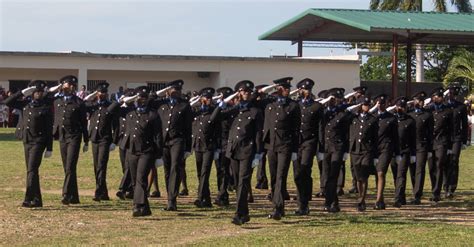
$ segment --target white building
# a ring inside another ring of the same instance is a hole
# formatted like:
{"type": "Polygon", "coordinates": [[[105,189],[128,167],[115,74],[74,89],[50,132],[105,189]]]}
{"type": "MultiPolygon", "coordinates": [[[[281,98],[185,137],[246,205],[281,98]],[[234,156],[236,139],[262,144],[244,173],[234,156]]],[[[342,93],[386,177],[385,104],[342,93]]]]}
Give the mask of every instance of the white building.
{"type": "Polygon", "coordinates": [[[286,58],[274,57],[270,58],[256,57],[189,56],[153,55],[102,54],[75,52],[52,53],[48,52],[0,52],[0,86],[7,89],[14,87],[18,89],[25,87],[28,82],[35,79],[48,81],[52,84],[63,76],[71,74],[78,77],[80,85],[86,85],[90,88],[100,81],[105,81],[111,84],[109,92],[115,92],[120,85],[126,88],[133,88],[140,85],[148,85],[154,88],[161,88],[165,82],[182,78],[185,82],[184,90],[198,90],[204,87],[234,86],[236,82],[247,79],[259,84],[270,84],[272,80],[287,76],[294,76],[294,84],[300,80],[307,77],[316,81],[315,92],[332,87],[342,87],[348,90],[355,86],[360,84],[359,71],[360,62],[357,57],[313,58],[286,58]]]}

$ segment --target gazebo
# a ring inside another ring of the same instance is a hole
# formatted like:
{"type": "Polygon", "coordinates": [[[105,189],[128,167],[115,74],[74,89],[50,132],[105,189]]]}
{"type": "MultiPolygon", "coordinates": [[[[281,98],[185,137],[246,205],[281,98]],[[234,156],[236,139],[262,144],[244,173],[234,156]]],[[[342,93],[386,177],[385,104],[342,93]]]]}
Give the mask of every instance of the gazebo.
{"type": "MultiPolygon", "coordinates": [[[[413,12],[360,10],[348,9],[309,9],[259,36],[259,40],[271,40],[290,41],[294,44],[298,44],[298,56],[303,57],[303,41],[314,41],[363,43],[391,43],[392,47],[392,76],[392,97],[398,96],[398,73],[397,65],[399,44],[406,44],[407,64],[411,64],[412,44],[470,45],[474,45],[474,14],[466,13],[413,12]]],[[[405,95],[411,95],[411,66],[407,66],[405,95]]]]}

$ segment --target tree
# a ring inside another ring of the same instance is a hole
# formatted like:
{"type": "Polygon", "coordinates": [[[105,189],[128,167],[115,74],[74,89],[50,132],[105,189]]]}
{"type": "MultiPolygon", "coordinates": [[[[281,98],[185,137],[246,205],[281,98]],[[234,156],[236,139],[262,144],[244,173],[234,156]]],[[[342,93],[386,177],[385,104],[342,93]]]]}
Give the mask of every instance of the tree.
{"type": "Polygon", "coordinates": [[[472,84],[474,81],[474,53],[470,51],[464,49],[464,50],[459,51],[457,56],[456,56],[450,61],[448,71],[443,81],[447,83],[457,81],[466,86],[469,92],[472,92],[472,84]]]}

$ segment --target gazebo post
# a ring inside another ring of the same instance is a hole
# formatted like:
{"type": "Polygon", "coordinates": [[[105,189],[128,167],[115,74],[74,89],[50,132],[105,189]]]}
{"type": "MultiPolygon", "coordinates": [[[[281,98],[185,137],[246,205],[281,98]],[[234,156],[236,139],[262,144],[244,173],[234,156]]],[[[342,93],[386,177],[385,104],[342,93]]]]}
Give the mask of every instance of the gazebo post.
{"type": "Polygon", "coordinates": [[[405,95],[407,97],[411,97],[412,76],[411,75],[412,72],[411,67],[412,48],[412,45],[411,40],[408,39],[407,41],[406,52],[407,57],[406,62],[406,76],[405,95]]]}
{"type": "Polygon", "coordinates": [[[391,72],[392,80],[392,99],[395,99],[398,95],[398,47],[398,35],[396,34],[393,35],[392,44],[392,74],[391,72]]]}
{"type": "Polygon", "coordinates": [[[299,40],[298,41],[298,48],[297,55],[298,57],[302,57],[303,55],[303,40],[301,39],[299,40]]]}

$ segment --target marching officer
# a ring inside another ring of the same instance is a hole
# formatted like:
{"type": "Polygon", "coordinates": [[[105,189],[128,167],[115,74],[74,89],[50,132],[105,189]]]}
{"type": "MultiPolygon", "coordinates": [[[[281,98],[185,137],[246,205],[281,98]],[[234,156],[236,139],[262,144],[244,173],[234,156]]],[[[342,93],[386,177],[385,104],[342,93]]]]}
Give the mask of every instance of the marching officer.
{"type": "MultiPolygon", "coordinates": [[[[266,153],[264,153],[262,157],[262,161],[260,165],[258,166],[257,171],[257,178],[256,189],[268,189],[268,179],[266,171],[266,159],[266,153]]],[[[268,98],[268,94],[266,92],[262,92],[261,89],[266,87],[269,85],[263,84],[255,86],[255,90],[254,95],[255,105],[261,109],[262,113],[264,113],[266,106],[269,102],[267,99],[268,98]]]]}
{"type": "Polygon", "coordinates": [[[360,113],[353,117],[350,127],[350,135],[349,146],[351,162],[351,169],[356,181],[356,190],[358,193],[358,199],[357,210],[361,212],[366,210],[366,204],[365,200],[368,186],[368,179],[373,160],[376,156],[377,151],[378,129],[378,119],[369,112],[371,101],[369,97],[364,97],[363,101],[359,100],[361,104],[360,109],[360,113]]]}
{"type": "Polygon", "coordinates": [[[194,204],[198,207],[212,207],[209,185],[209,178],[214,157],[214,153],[216,148],[216,138],[217,138],[215,129],[217,112],[214,114],[214,107],[212,104],[212,98],[215,92],[213,88],[208,87],[201,90],[199,94],[200,96],[200,105],[193,108],[192,139],[192,145],[195,155],[196,164],[199,183],[198,190],[198,197],[194,204]]]}
{"type": "Polygon", "coordinates": [[[395,194],[394,207],[400,208],[402,205],[406,205],[406,186],[407,174],[410,164],[416,162],[416,122],[411,116],[407,114],[407,99],[404,97],[399,97],[396,101],[396,115],[398,123],[398,136],[400,151],[401,160],[397,164],[397,173],[395,187],[395,194]]]}
{"type": "Polygon", "coordinates": [[[230,159],[235,182],[237,186],[236,208],[236,212],[231,223],[238,225],[244,224],[250,220],[248,205],[248,194],[250,186],[252,163],[261,161],[263,149],[262,138],[262,129],[263,117],[259,108],[255,106],[251,99],[251,95],[254,85],[251,81],[245,80],[237,83],[235,87],[236,94],[233,95],[238,98],[238,104],[232,107],[225,109],[226,101],[222,102],[216,109],[221,119],[229,118],[233,118],[229,133],[226,149],[226,156],[230,159]]]}
{"type": "MultiPolygon", "coordinates": [[[[217,149],[216,151],[218,156],[216,160],[216,166],[218,193],[216,200],[213,202],[217,205],[221,206],[225,206],[229,205],[229,195],[227,190],[229,183],[230,175],[230,160],[225,154],[227,146],[230,128],[231,128],[232,121],[235,116],[224,118],[217,116],[218,118],[216,122],[217,136],[216,138],[217,142],[217,149]]],[[[222,102],[222,100],[228,97],[234,93],[230,87],[221,87],[216,90],[216,94],[221,95],[221,98],[218,103],[222,102]]]]}
{"type": "Polygon", "coordinates": [[[277,90],[277,96],[275,101],[267,105],[264,114],[265,119],[264,124],[263,140],[267,154],[271,174],[272,200],[274,211],[268,217],[272,219],[279,220],[284,216],[284,191],[286,191],[286,183],[290,162],[297,159],[298,143],[298,137],[300,125],[300,110],[298,104],[289,98],[291,85],[290,83],[293,78],[289,77],[284,77],[273,82],[278,85],[277,90]]]}
{"type": "Polygon", "coordinates": [[[426,97],[426,92],[418,92],[413,96],[414,103],[413,101],[414,110],[409,114],[415,121],[416,129],[415,133],[416,151],[416,161],[410,164],[410,173],[412,178],[413,188],[413,195],[414,199],[410,203],[414,205],[420,205],[423,191],[425,176],[426,160],[432,156],[432,147],[433,125],[434,124],[432,113],[424,109],[424,101],[426,97]]]}
{"type": "Polygon", "coordinates": [[[432,94],[432,104],[428,107],[431,109],[434,121],[432,141],[433,147],[433,153],[429,164],[431,184],[432,186],[432,196],[429,201],[438,202],[441,200],[441,194],[443,178],[443,172],[445,172],[447,161],[448,163],[448,151],[452,146],[452,141],[451,137],[454,133],[452,124],[453,124],[452,110],[447,107],[444,103],[444,94],[443,96],[444,89],[440,87],[433,90],[432,94]]]}
{"type": "Polygon", "coordinates": [[[448,156],[448,160],[446,168],[446,172],[444,174],[444,189],[446,194],[446,198],[452,199],[457,186],[459,173],[459,161],[461,150],[465,148],[468,143],[468,126],[467,109],[463,102],[458,101],[456,98],[459,94],[461,90],[461,87],[455,84],[449,85],[449,91],[448,95],[447,106],[452,112],[452,127],[454,132],[451,137],[452,145],[450,149],[451,151],[448,156]]]}
{"type": "Polygon", "coordinates": [[[306,78],[297,83],[301,100],[298,101],[301,113],[301,121],[300,132],[298,136],[298,156],[297,160],[293,162],[294,172],[294,178],[297,189],[298,208],[295,212],[296,215],[309,215],[309,210],[308,204],[311,199],[313,183],[311,175],[312,172],[313,160],[318,150],[319,138],[319,130],[323,112],[322,105],[315,101],[311,92],[314,85],[314,81],[308,78],[306,78]]]}
{"type": "Polygon", "coordinates": [[[391,113],[386,110],[388,102],[388,97],[386,94],[382,94],[375,97],[374,101],[376,102],[375,109],[376,113],[375,115],[378,119],[378,126],[379,124],[378,132],[377,155],[374,161],[376,168],[377,197],[374,209],[379,210],[385,210],[384,194],[386,175],[388,168],[393,157],[396,156],[396,162],[399,163],[401,158],[399,154],[398,135],[398,126],[396,117],[391,113]]]}
{"type": "Polygon", "coordinates": [[[184,169],[184,160],[191,155],[192,115],[191,108],[188,102],[182,98],[182,92],[183,80],[176,80],[167,83],[166,87],[169,88],[166,93],[168,97],[164,99],[159,99],[154,102],[153,107],[156,108],[162,122],[163,138],[163,157],[165,174],[166,186],[168,194],[168,203],[164,210],[169,211],[177,211],[177,204],[176,200],[178,193],[180,182],[180,178],[181,170],[184,169]]]}
{"type": "MultiPolygon", "coordinates": [[[[324,126],[320,125],[320,130],[318,148],[319,148],[317,156],[317,161],[319,173],[320,181],[320,189],[318,193],[316,193],[316,197],[321,198],[325,196],[325,186],[327,178],[327,175],[323,170],[324,146],[321,137],[324,135],[321,132],[324,126]]],[[[314,101],[319,102],[328,96],[328,90],[323,90],[318,93],[318,99],[314,101]]],[[[323,112],[324,114],[324,110],[323,108],[323,112]]]]}
{"type": "Polygon", "coordinates": [[[72,204],[76,204],[80,203],[79,198],[77,182],[77,166],[82,138],[84,141],[83,152],[87,152],[88,148],[89,137],[87,129],[87,114],[85,104],[75,93],[78,81],[75,76],[70,75],[62,78],[59,81],[62,91],[62,96],[58,97],[54,103],[55,113],[53,129],[53,136],[60,141],[60,149],[65,176],[63,191],[63,197],[61,202],[65,205],[72,204]]]}
{"type": "Polygon", "coordinates": [[[321,138],[324,146],[323,173],[326,173],[325,192],[325,204],[324,209],[325,211],[335,213],[340,211],[337,190],[338,179],[341,172],[341,168],[348,157],[349,145],[349,132],[352,115],[350,112],[346,111],[347,105],[343,104],[343,91],[339,88],[333,88],[328,91],[328,94],[331,98],[324,112],[322,126],[322,134],[321,138]]]}
{"type": "Polygon", "coordinates": [[[11,108],[22,109],[22,116],[17,127],[17,135],[23,142],[27,171],[26,192],[22,207],[42,207],[42,200],[39,177],[39,169],[43,156],[48,159],[52,153],[52,143],[53,139],[52,134],[53,117],[52,106],[53,100],[45,92],[46,82],[37,80],[29,83],[27,88],[12,95],[3,102],[11,108]],[[20,100],[23,96],[28,98],[25,100],[20,100]]]}
{"type": "Polygon", "coordinates": [[[111,104],[107,95],[109,84],[105,82],[97,84],[96,91],[85,97],[85,103],[87,111],[89,114],[89,138],[92,144],[92,149],[94,166],[94,170],[96,182],[96,188],[93,201],[109,200],[107,185],[106,181],[107,167],[109,156],[109,152],[115,150],[115,145],[112,141],[114,132],[118,130],[113,129],[113,123],[115,116],[110,112],[108,108],[111,104]]]}
{"type": "Polygon", "coordinates": [[[127,150],[126,159],[130,170],[132,185],[134,189],[133,198],[133,217],[138,217],[151,215],[148,199],[148,176],[152,167],[157,163],[163,162],[162,157],[163,143],[160,117],[156,112],[149,104],[149,98],[150,90],[147,86],[142,86],[135,89],[136,95],[123,98],[124,103],[135,102],[136,108],[119,108],[119,102],[115,102],[108,108],[112,112],[119,110],[121,116],[126,118],[125,131],[124,136],[121,140],[119,145],[123,150],[127,150]]]}

